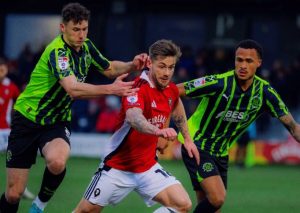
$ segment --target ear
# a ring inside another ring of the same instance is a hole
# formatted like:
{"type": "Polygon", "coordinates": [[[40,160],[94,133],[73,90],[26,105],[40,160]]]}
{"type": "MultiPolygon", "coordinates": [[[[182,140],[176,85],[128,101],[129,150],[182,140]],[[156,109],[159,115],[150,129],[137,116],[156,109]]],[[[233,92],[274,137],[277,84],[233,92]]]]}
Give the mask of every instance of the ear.
{"type": "Polygon", "coordinates": [[[60,23],[60,31],[63,32],[65,31],[65,25],[62,23],[60,23]]]}
{"type": "Polygon", "coordinates": [[[262,59],[259,59],[258,62],[258,67],[261,67],[262,63],[262,59]]]}
{"type": "Polygon", "coordinates": [[[146,64],[146,67],[150,69],[151,65],[152,65],[152,61],[151,61],[150,57],[149,57],[146,64]]]}

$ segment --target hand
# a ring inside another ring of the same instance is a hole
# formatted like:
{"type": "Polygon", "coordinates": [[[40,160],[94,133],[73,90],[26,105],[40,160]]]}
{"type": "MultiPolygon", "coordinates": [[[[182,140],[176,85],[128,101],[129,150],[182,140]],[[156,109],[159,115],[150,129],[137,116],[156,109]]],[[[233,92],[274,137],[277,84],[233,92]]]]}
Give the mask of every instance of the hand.
{"type": "Polygon", "coordinates": [[[159,154],[164,154],[165,149],[168,147],[168,140],[165,139],[160,137],[159,139],[158,137],[157,150],[161,153],[159,154]]]}
{"type": "Polygon", "coordinates": [[[143,54],[136,55],[133,60],[132,62],[134,66],[134,70],[140,71],[141,70],[145,67],[146,67],[147,63],[147,62],[149,59],[148,55],[145,53],[141,53],[143,54]]]}
{"type": "Polygon", "coordinates": [[[196,146],[193,142],[194,141],[187,141],[185,140],[183,145],[187,151],[190,158],[193,158],[194,157],[198,165],[200,165],[200,155],[198,150],[196,146]]]}
{"type": "Polygon", "coordinates": [[[167,140],[170,141],[171,141],[175,140],[177,136],[177,132],[172,128],[166,128],[162,129],[158,129],[155,133],[156,136],[162,137],[167,140]]]}
{"type": "Polygon", "coordinates": [[[127,82],[123,81],[128,75],[128,73],[124,74],[120,75],[122,76],[117,77],[115,81],[111,84],[111,88],[112,94],[120,96],[130,96],[135,95],[139,88],[132,88],[132,87],[134,83],[133,81],[127,82]]]}

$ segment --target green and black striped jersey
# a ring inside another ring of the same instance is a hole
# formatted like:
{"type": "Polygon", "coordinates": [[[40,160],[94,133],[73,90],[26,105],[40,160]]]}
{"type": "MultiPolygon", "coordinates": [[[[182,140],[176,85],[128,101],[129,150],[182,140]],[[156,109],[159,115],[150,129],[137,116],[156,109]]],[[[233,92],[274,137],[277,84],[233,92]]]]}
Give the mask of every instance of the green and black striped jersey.
{"type": "Polygon", "coordinates": [[[228,149],[247,128],[250,124],[260,116],[264,111],[268,112],[274,117],[278,118],[284,115],[288,114],[288,109],[276,91],[270,85],[267,81],[263,80],[256,75],[253,82],[247,91],[243,91],[238,84],[235,77],[234,70],[232,70],[222,74],[207,76],[189,81],[184,83],[185,90],[187,96],[195,98],[200,98],[200,102],[196,110],[188,121],[189,130],[198,148],[208,152],[212,155],[217,156],[224,156],[228,155],[228,149]]]}
{"type": "Polygon", "coordinates": [[[31,75],[30,81],[22,93],[17,100],[14,108],[30,120],[36,123],[43,125],[54,124],[60,122],[67,122],[71,121],[71,106],[73,101],[60,84],[59,81],[63,78],[71,75],[75,75],[78,82],[84,82],[87,76],[89,68],[92,64],[100,71],[106,70],[110,66],[110,62],[104,57],[89,39],[86,39],[80,51],[78,53],[64,41],[62,35],[59,35],[47,46],[31,75]]]}

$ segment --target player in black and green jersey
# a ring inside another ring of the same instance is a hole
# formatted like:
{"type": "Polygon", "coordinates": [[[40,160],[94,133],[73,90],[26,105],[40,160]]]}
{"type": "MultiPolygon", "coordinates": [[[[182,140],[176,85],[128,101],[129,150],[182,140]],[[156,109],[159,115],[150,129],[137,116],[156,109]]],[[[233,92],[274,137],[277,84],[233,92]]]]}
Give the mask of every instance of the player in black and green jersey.
{"type": "Polygon", "coordinates": [[[190,174],[193,186],[197,196],[198,204],[194,212],[218,212],[223,204],[225,199],[226,193],[227,172],[228,164],[228,149],[232,144],[246,129],[255,120],[264,112],[268,112],[273,116],[279,119],[299,143],[300,141],[300,125],[294,121],[292,116],[276,91],[272,88],[268,82],[255,75],[262,62],[262,48],[258,43],[252,40],[244,40],[238,44],[235,54],[235,69],[222,74],[207,76],[177,85],[182,96],[187,96],[201,99],[200,103],[188,122],[189,130],[197,146],[200,153],[200,165],[197,165],[194,159],[190,158],[183,147],[182,154],[184,162],[190,174]]]}
{"type": "Polygon", "coordinates": [[[146,63],[147,59],[147,54],[136,55],[132,62],[111,61],[107,60],[87,37],[90,12],[84,7],[77,3],[70,3],[63,8],[62,12],[61,35],[57,36],[46,48],[31,75],[30,81],[23,93],[20,95],[15,105],[15,112],[12,121],[12,128],[8,143],[6,163],[7,171],[7,185],[5,194],[2,194],[0,202],[0,212],[17,212],[20,198],[25,188],[30,168],[35,162],[38,148],[45,159],[46,165],[40,191],[29,212],[42,212],[47,203],[63,180],[66,171],[65,167],[70,151],[70,145],[69,138],[70,134],[71,106],[74,99],[81,98],[92,98],[102,96],[108,94],[113,94],[121,96],[134,94],[137,90],[132,88],[133,82],[122,82],[128,72],[142,69],[146,63]],[[101,73],[108,77],[113,78],[119,76],[112,84],[104,85],[92,85],[84,82],[91,65],[95,66],[101,73]]]}

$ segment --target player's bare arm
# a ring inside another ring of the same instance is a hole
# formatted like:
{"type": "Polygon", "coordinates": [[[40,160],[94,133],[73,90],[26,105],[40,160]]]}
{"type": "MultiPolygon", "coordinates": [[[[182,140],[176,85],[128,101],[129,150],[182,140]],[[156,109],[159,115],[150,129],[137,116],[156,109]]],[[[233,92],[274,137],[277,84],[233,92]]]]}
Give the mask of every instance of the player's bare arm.
{"type": "Polygon", "coordinates": [[[295,139],[300,143],[300,125],[296,122],[291,114],[286,114],[288,115],[281,116],[279,119],[288,130],[295,139]]]}
{"type": "Polygon", "coordinates": [[[133,81],[128,82],[124,82],[123,79],[127,77],[128,74],[124,74],[116,78],[116,79],[112,84],[102,85],[95,85],[86,83],[78,82],[75,76],[73,75],[64,78],[59,81],[62,86],[70,96],[71,98],[76,99],[83,99],[94,98],[105,95],[110,95],[127,96],[134,95],[138,90],[138,88],[132,88],[132,87],[134,83],[133,81]]]}
{"type": "Polygon", "coordinates": [[[179,91],[179,96],[181,97],[186,96],[184,85],[184,83],[180,83],[176,85],[179,91]]]}
{"type": "Polygon", "coordinates": [[[188,128],[186,115],[182,101],[179,99],[172,113],[172,118],[179,131],[182,133],[184,140],[184,144],[183,144],[186,149],[187,150],[190,157],[195,157],[196,160],[199,165],[200,161],[200,158],[198,150],[196,146],[193,142],[190,136],[188,128]]]}
{"type": "Polygon", "coordinates": [[[107,77],[110,78],[115,78],[123,74],[128,73],[132,71],[139,71],[143,69],[146,65],[148,59],[148,55],[145,53],[141,53],[143,54],[136,55],[133,60],[129,62],[116,61],[111,61],[110,67],[102,73],[107,77]]]}
{"type": "Polygon", "coordinates": [[[143,133],[150,134],[165,138],[169,140],[173,140],[177,137],[177,133],[176,132],[173,128],[169,128],[159,129],[157,126],[153,125],[149,122],[147,120],[144,116],[142,111],[140,108],[134,107],[135,108],[131,108],[126,111],[126,121],[134,128],[138,131],[143,133]]]}

